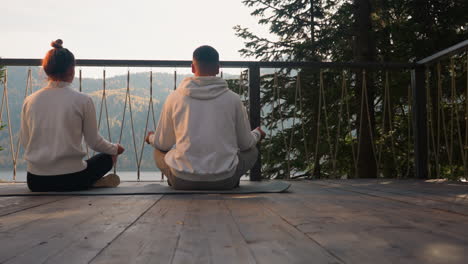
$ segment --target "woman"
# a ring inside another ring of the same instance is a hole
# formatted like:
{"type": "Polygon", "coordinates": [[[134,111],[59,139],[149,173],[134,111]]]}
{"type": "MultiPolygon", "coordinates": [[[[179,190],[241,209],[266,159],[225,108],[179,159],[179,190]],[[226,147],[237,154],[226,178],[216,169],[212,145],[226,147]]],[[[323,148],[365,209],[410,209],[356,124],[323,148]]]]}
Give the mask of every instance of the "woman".
{"type": "Polygon", "coordinates": [[[42,66],[49,79],[48,85],[26,98],[23,105],[21,116],[21,141],[25,150],[24,158],[27,162],[27,181],[29,189],[34,192],[39,191],[64,191],[83,190],[92,187],[116,187],[120,182],[119,176],[112,174],[102,177],[111,169],[117,158],[125,149],[120,145],[108,142],[99,135],[94,104],[90,96],[74,90],[71,85],[75,74],[75,57],[69,50],[62,47],[63,42],[59,39],[51,43],[53,49],[49,50],[42,62],[42,66]],[[86,154],[82,147],[83,138],[90,148],[100,153],[86,161],[82,160],[86,154]]]}

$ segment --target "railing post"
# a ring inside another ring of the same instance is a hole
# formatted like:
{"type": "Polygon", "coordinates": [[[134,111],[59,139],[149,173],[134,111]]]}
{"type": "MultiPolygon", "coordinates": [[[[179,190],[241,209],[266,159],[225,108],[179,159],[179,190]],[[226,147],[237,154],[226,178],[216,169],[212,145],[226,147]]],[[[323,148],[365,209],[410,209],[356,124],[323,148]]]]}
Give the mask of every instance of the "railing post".
{"type": "MultiPolygon", "coordinates": [[[[261,125],[260,124],[261,107],[260,100],[260,67],[258,63],[253,63],[249,65],[249,107],[250,123],[252,130],[261,125]]],[[[256,163],[250,172],[250,181],[261,181],[261,163],[260,144],[257,145],[259,151],[259,155],[258,159],[256,163]]]]}
{"type": "Polygon", "coordinates": [[[424,73],[424,67],[421,65],[411,71],[411,80],[413,100],[413,120],[414,142],[415,168],[415,178],[426,179],[428,176],[428,166],[427,125],[426,93],[424,73]]]}

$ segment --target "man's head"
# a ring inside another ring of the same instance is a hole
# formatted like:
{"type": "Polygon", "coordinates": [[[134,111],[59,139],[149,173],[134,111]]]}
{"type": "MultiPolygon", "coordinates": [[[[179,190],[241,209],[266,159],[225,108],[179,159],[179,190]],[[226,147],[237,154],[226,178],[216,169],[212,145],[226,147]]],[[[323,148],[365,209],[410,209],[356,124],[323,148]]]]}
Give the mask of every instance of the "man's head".
{"type": "Polygon", "coordinates": [[[216,76],[219,72],[219,55],[217,51],[213,47],[206,45],[197,48],[193,53],[192,68],[192,72],[197,76],[216,76]]]}

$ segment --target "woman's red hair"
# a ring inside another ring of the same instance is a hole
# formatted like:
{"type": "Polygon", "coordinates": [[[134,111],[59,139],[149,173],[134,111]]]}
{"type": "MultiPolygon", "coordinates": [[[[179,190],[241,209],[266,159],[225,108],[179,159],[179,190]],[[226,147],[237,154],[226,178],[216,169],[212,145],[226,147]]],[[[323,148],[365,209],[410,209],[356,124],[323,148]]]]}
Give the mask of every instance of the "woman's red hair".
{"type": "Polygon", "coordinates": [[[50,44],[54,48],[49,50],[46,55],[42,62],[42,66],[48,77],[52,80],[59,81],[65,79],[68,72],[70,68],[75,66],[75,58],[73,54],[67,49],[62,47],[63,43],[62,39],[58,39],[50,44]]]}

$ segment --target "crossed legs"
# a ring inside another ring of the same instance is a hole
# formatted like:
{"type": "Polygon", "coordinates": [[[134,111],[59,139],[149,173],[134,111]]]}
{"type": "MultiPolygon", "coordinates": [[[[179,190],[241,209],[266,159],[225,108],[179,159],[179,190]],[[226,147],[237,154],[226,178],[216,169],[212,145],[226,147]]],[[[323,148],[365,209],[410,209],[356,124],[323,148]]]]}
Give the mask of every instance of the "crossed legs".
{"type": "Polygon", "coordinates": [[[245,151],[240,152],[238,155],[239,162],[236,169],[234,175],[227,179],[219,181],[188,181],[177,177],[173,174],[171,169],[166,163],[164,159],[166,154],[165,152],[162,152],[156,149],[154,151],[154,158],[157,166],[161,171],[168,179],[169,184],[175,189],[180,190],[227,190],[235,188],[238,184],[241,177],[243,175],[249,170],[253,167],[258,158],[258,151],[256,147],[253,147],[245,151]]]}

